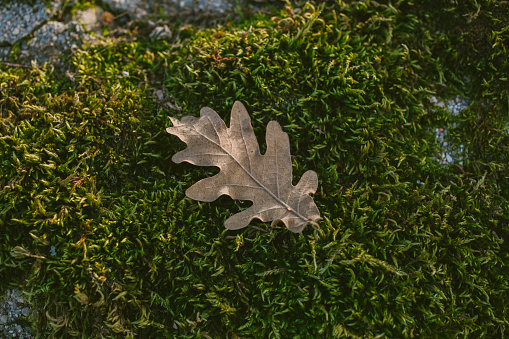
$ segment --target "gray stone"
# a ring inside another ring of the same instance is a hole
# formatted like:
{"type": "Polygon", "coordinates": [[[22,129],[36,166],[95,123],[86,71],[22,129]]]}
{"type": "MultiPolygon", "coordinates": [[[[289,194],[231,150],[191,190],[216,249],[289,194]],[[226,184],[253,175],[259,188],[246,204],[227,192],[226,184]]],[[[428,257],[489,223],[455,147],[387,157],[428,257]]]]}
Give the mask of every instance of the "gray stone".
{"type": "Polygon", "coordinates": [[[0,60],[6,60],[9,56],[12,50],[12,48],[10,47],[0,47],[0,60]]]}
{"type": "Polygon", "coordinates": [[[8,2],[3,4],[4,1],[0,0],[0,45],[5,44],[11,45],[22,39],[30,34],[39,26],[50,19],[52,15],[41,0],[36,0],[32,6],[28,1],[16,1],[8,2]]]}
{"type": "Polygon", "coordinates": [[[2,315],[1,317],[0,315],[0,324],[6,324],[8,321],[8,317],[6,315],[2,315]]]}
{"type": "MultiPolygon", "coordinates": [[[[436,159],[443,164],[454,164],[462,165],[463,163],[464,144],[456,145],[449,144],[447,141],[448,130],[445,128],[435,128],[436,141],[440,146],[440,158],[436,159]]],[[[454,116],[460,113],[464,109],[468,107],[469,103],[468,99],[464,98],[458,96],[456,99],[445,101],[432,96],[430,99],[430,103],[439,108],[448,110],[450,114],[454,116]]],[[[454,123],[452,127],[456,127],[454,123]]]]}
{"type": "Polygon", "coordinates": [[[91,35],[87,34],[83,28],[82,24],[74,20],[68,23],[64,23],[56,21],[50,21],[35,32],[34,37],[27,43],[23,43],[21,47],[22,51],[20,57],[23,60],[27,61],[35,60],[40,64],[47,62],[54,62],[62,66],[61,59],[62,52],[71,50],[73,46],[80,46],[83,41],[95,39],[91,35]]]}
{"type": "Polygon", "coordinates": [[[93,8],[89,8],[83,11],[77,11],[75,20],[76,20],[82,23],[87,31],[93,32],[97,35],[100,35],[102,31],[102,25],[101,21],[104,10],[98,6],[93,8]]]}
{"type": "Polygon", "coordinates": [[[7,289],[9,290],[0,291],[0,338],[30,338],[34,337],[29,327],[23,324],[28,324],[26,316],[30,314],[30,308],[26,301],[23,298],[19,290],[15,289],[7,289]]]}
{"type": "Polygon", "coordinates": [[[25,307],[21,310],[21,314],[26,317],[27,316],[30,314],[30,308],[26,307],[25,307]]]}
{"type": "Polygon", "coordinates": [[[146,17],[148,13],[146,12],[147,5],[147,1],[141,0],[103,0],[102,3],[106,5],[113,11],[117,13],[122,13],[127,12],[132,18],[137,20],[141,20],[146,17]]]}
{"type": "Polygon", "coordinates": [[[158,11],[170,16],[184,16],[201,13],[202,14],[223,15],[234,10],[237,0],[164,0],[160,1],[150,0],[103,0],[102,2],[115,13],[120,14],[127,13],[132,18],[136,20],[141,20],[146,19],[151,14],[159,14],[158,11]]]}
{"type": "Polygon", "coordinates": [[[180,0],[178,2],[181,10],[190,9],[197,10],[201,12],[215,13],[220,14],[224,14],[229,11],[233,11],[233,2],[225,0],[197,0],[199,1],[193,0],[180,0]]]}

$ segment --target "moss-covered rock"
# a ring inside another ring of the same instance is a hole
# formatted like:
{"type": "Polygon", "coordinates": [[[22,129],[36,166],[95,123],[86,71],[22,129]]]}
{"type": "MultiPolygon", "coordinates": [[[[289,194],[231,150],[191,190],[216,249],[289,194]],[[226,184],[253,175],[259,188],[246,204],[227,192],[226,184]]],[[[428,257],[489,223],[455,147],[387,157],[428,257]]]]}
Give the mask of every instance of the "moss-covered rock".
{"type": "Polygon", "coordinates": [[[37,314],[33,324],[42,336],[139,337],[317,337],[411,337],[502,336],[508,324],[509,207],[507,58],[503,59],[508,37],[501,18],[509,12],[508,4],[474,0],[471,7],[456,8],[453,0],[444,7],[434,0],[426,8],[406,2],[338,2],[290,4],[272,16],[254,14],[239,21],[203,30],[196,26],[174,27],[172,41],[151,42],[135,34],[88,46],[73,56],[71,69],[65,76],[41,64],[25,69],[0,66],[0,129],[0,275],[5,276],[28,275],[27,281],[8,280],[26,288],[37,314]],[[235,99],[247,105],[259,141],[269,120],[278,120],[290,137],[296,177],[313,168],[321,180],[314,198],[324,218],[319,231],[309,228],[299,235],[260,222],[240,231],[225,231],[223,221],[246,206],[224,196],[211,205],[185,199],[185,189],[205,175],[205,169],[173,164],[169,158],[186,145],[163,131],[170,124],[167,116],[197,115],[202,106],[212,106],[225,120],[235,99]],[[435,129],[446,128],[448,142],[464,145],[461,162],[444,164],[435,129]],[[431,103],[434,97],[446,99],[459,94],[469,98],[471,106],[455,116],[431,103]],[[480,26],[486,34],[478,38],[471,32],[480,26]]]}

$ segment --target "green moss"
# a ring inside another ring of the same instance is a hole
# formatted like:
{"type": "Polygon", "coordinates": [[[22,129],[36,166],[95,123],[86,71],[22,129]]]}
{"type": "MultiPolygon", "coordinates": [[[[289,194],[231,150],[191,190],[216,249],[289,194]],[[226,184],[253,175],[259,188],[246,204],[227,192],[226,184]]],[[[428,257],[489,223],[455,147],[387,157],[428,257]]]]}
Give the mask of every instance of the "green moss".
{"type": "Polygon", "coordinates": [[[180,27],[172,44],[131,38],[112,40],[85,48],[74,56],[68,77],[41,66],[26,70],[1,67],[0,210],[0,274],[29,274],[25,288],[39,313],[35,323],[42,336],[169,337],[221,336],[238,337],[349,337],[473,336],[502,337],[508,324],[508,286],[509,192],[507,164],[508,127],[505,45],[508,37],[499,18],[509,10],[505,4],[473,2],[471,7],[456,9],[453,2],[444,7],[381,2],[338,3],[300,6],[300,12],[289,6],[271,18],[257,14],[236,23],[205,30],[192,26],[180,27]],[[197,114],[202,106],[211,106],[226,120],[234,100],[244,101],[253,118],[254,131],[262,141],[267,121],[278,120],[290,137],[296,177],[309,168],[317,171],[321,183],[314,198],[324,218],[320,230],[307,229],[300,235],[259,222],[244,230],[232,232],[223,228],[225,218],[247,206],[224,197],[209,205],[185,199],[185,189],[211,171],[171,162],[171,156],[186,145],[164,132],[168,115],[197,114]],[[449,142],[465,145],[463,164],[442,165],[434,129],[448,128],[449,142]],[[471,98],[471,106],[455,117],[429,103],[432,96],[446,97],[461,94],[471,98]],[[469,25],[482,25],[487,41],[476,41],[469,25]],[[11,252],[16,245],[34,256],[11,252]],[[451,19],[443,22],[442,11],[451,19]],[[161,101],[156,90],[166,95],[161,101]]]}

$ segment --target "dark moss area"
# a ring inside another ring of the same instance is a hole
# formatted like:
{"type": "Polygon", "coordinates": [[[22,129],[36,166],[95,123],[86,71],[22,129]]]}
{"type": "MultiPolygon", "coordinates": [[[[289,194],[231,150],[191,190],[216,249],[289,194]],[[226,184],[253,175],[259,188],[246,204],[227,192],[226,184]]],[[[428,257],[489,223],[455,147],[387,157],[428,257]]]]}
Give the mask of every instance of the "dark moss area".
{"type": "Polygon", "coordinates": [[[150,42],[135,34],[88,47],[73,56],[71,69],[66,76],[41,65],[27,69],[0,66],[0,276],[28,275],[27,281],[17,282],[28,292],[38,314],[33,323],[42,337],[196,337],[280,337],[284,338],[339,337],[501,337],[507,335],[509,294],[509,169],[508,3],[491,1],[470,1],[463,7],[452,1],[429,1],[427,5],[382,1],[342,1],[289,6],[272,17],[258,14],[210,30],[194,26],[174,27],[173,42],[150,42]],[[167,116],[198,115],[200,107],[211,106],[226,120],[234,100],[245,103],[261,145],[267,122],[276,119],[290,136],[295,178],[311,168],[319,174],[319,188],[314,197],[323,217],[318,231],[309,227],[300,235],[259,222],[241,231],[225,231],[224,219],[248,205],[224,197],[213,203],[199,203],[185,198],[185,188],[215,171],[171,162],[171,156],[186,145],[164,131],[170,123],[167,116]],[[461,163],[443,164],[435,132],[437,128],[448,129],[448,142],[463,146],[461,163]],[[431,103],[432,96],[447,99],[460,95],[470,99],[470,106],[455,116],[431,103]]]}

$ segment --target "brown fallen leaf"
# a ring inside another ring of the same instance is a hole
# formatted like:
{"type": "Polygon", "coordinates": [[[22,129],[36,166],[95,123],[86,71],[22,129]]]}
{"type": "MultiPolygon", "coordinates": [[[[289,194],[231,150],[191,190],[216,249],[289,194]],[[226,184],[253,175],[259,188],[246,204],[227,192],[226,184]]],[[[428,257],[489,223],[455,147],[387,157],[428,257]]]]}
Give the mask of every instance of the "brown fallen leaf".
{"type": "Polygon", "coordinates": [[[212,177],[200,180],[185,191],[188,197],[197,201],[212,202],[222,195],[228,195],[235,199],[252,201],[253,205],[247,209],[234,215],[225,221],[225,227],[232,230],[243,228],[248,225],[254,217],[266,222],[272,220],[274,224],[281,220],[291,232],[301,232],[309,223],[318,229],[317,221],[321,218],[317,207],[309,194],[315,193],[318,183],[317,173],[310,170],[305,172],[296,187],[292,185],[292,167],[288,135],[283,131],[278,123],[274,121],[269,122],[266,133],[267,150],[265,154],[261,155],[248,112],[242,103],[235,101],[231,113],[230,128],[228,128],[218,114],[208,107],[201,108],[200,118],[186,116],[180,120],[170,117],[174,127],[166,128],[167,132],[177,136],[188,145],[186,149],[175,154],[172,159],[176,164],[185,161],[198,166],[218,166],[221,172],[212,177]]]}

